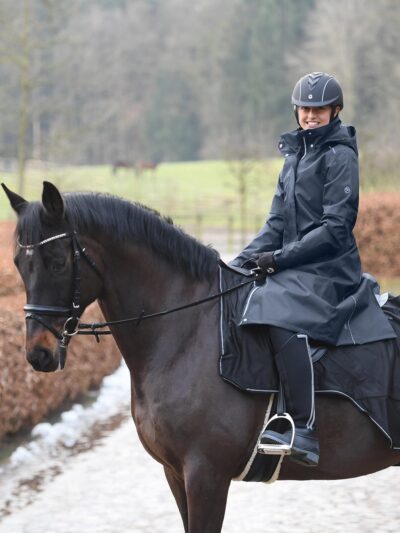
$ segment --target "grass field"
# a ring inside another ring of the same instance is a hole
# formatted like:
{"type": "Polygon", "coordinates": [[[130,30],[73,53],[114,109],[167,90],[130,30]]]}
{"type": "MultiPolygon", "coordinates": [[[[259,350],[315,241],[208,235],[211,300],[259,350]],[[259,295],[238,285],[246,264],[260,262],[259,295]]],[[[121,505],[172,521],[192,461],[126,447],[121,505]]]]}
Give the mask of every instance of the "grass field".
{"type": "MultiPolygon", "coordinates": [[[[190,233],[213,245],[218,249],[234,256],[242,246],[262,225],[268,212],[282,162],[280,158],[256,162],[238,162],[232,165],[222,161],[205,161],[178,163],[164,163],[154,171],[144,171],[138,177],[132,169],[121,169],[114,175],[110,166],[82,166],[60,167],[44,170],[31,169],[27,172],[25,197],[31,200],[40,198],[43,180],[53,181],[63,192],[81,190],[106,192],[136,201],[158,210],[163,214],[170,216],[190,233]],[[239,175],[246,177],[247,191],[246,199],[247,209],[246,229],[247,236],[240,236],[239,195],[239,175]]],[[[0,191],[0,220],[14,219],[14,215],[4,194],[0,191]]],[[[390,291],[400,294],[400,280],[380,277],[382,291],[390,291]]],[[[1,179],[12,189],[17,191],[16,174],[2,172],[1,179]]]]}
{"type": "MultiPolygon", "coordinates": [[[[232,218],[234,226],[239,227],[239,178],[244,176],[247,187],[246,201],[247,209],[247,226],[250,231],[259,226],[267,214],[282,164],[282,158],[273,158],[268,160],[227,163],[223,161],[207,161],[163,163],[155,171],[147,170],[138,175],[131,169],[120,169],[115,176],[110,166],[71,166],[37,169],[28,169],[26,178],[25,197],[29,199],[40,199],[43,180],[53,181],[63,191],[74,191],[79,190],[107,192],[137,201],[158,210],[163,214],[171,216],[176,222],[184,224],[201,216],[205,227],[225,229],[228,217],[232,218]]],[[[0,220],[10,219],[13,215],[4,194],[0,194],[0,220]]],[[[364,184],[361,179],[361,191],[394,189],[394,184],[376,183],[364,184]]],[[[12,190],[17,191],[16,174],[2,171],[1,178],[12,190]]]]}
{"type": "MultiPolygon", "coordinates": [[[[238,176],[244,176],[247,187],[247,224],[250,231],[260,225],[267,214],[282,161],[278,158],[263,161],[251,162],[240,162],[230,165],[222,161],[205,161],[182,163],[163,163],[155,170],[145,170],[138,177],[132,169],[120,169],[115,176],[109,166],[85,166],[56,168],[49,170],[28,170],[24,197],[31,199],[40,199],[43,180],[48,180],[59,186],[62,192],[80,190],[109,192],[141,203],[158,210],[163,214],[171,216],[177,223],[190,226],[197,222],[208,228],[225,228],[229,217],[236,227],[239,223],[239,180],[238,176]]],[[[4,220],[13,217],[4,194],[0,194],[0,219],[4,220]]],[[[13,190],[17,190],[16,177],[13,173],[2,173],[2,180],[13,190]]]]}

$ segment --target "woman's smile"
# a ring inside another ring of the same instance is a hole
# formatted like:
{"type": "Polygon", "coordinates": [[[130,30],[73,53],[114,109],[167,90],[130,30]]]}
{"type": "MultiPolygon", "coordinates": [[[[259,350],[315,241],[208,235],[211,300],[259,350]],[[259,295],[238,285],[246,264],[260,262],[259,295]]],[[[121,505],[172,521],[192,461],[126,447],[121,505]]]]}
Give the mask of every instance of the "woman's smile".
{"type": "Polygon", "coordinates": [[[299,123],[302,129],[314,129],[329,124],[331,117],[332,108],[329,106],[314,107],[298,106],[298,117],[299,123]]]}
{"type": "Polygon", "coordinates": [[[317,121],[307,121],[306,123],[309,129],[315,128],[319,127],[320,123],[317,121]]]}

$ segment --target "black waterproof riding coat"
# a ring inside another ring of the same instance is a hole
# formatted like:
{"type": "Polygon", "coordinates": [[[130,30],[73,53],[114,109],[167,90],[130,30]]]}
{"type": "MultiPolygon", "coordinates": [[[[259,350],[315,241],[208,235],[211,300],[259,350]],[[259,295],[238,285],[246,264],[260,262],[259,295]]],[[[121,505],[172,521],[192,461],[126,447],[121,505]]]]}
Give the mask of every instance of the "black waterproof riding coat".
{"type": "Polygon", "coordinates": [[[315,129],[307,130],[299,129],[282,135],[279,148],[285,159],[268,219],[264,226],[254,239],[230,265],[249,269],[254,263],[253,254],[273,250],[278,272],[266,278],[265,283],[255,284],[243,309],[241,325],[260,324],[276,325],[307,335],[311,338],[333,345],[358,344],[395,337],[392,327],[380,308],[375,295],[376,285],[372,277],[363,276],[356,242],[352,231],[357,218],[359,186],[358,177],[358,161],[355,128],[343,125],[337,117],[331,124],[315,129]]]}

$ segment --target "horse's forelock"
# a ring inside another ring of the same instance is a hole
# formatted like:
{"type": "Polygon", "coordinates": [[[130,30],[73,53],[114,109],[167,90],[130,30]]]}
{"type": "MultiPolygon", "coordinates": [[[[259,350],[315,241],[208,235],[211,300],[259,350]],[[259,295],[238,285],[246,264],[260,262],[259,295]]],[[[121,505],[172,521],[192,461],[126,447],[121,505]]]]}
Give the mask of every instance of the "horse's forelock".
{"type": "Polygon", "coordinates": [[[21,243],[28,244],[38,242],[42,239],[43,233],[43,225],[41,216],[43,212],[43,207],[41,202],[29,202],[24,208],[19,216],[15,232],[15,238],[20,240],[21,243]]]}

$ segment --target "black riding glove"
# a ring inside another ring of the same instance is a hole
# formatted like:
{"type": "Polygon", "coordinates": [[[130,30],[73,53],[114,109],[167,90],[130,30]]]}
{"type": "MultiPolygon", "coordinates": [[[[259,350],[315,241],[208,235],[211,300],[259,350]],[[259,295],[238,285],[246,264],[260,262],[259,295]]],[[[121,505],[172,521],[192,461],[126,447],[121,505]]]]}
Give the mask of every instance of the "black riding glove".
{"type": "Polygon", "coordinates": [[[262,274],[269,275],[275,274],[279,270],[274,259],[274,252],[265,252],[258,254],[253,254],[252,258],[254,259],[256,263],[262,274]]]}

